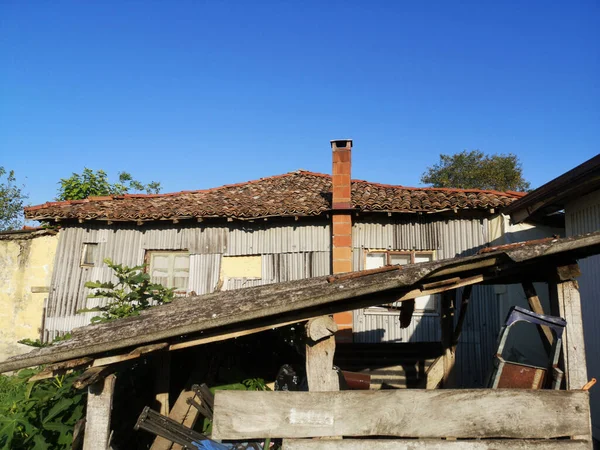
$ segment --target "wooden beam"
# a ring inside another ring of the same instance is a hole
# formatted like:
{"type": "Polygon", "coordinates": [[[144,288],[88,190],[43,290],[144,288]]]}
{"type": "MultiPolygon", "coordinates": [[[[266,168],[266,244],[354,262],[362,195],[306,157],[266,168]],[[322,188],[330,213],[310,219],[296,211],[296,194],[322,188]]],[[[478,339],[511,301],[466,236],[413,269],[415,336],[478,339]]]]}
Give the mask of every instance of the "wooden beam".
{"type": "Polygon", "coordinates": [[[317,440],[309,439],[284,439],[282,450],[405,450],[522,450],[590,450],[591,446],[590,441],[580,440],[482,440],[470,441],[466,440],[456,441],[434,439],[417,440],[413,439],[409,440],[385,439],[380,440],[374,439],[355,439],[333,440],[321,439],[317,440]]]}
{"type": "MultiPolygon", "coordinates": [[[[543,307],[534,287],[533,283],[529,281],[522,282],[523,289],[528,300],[529,305],[532,311],[538,314],[545,314],[543,307]]],[[[554,339],[552,332],[548,326],[537,326],[538,331],[547,354],[551,353],[552,346],[554,339]]]]}
{"type": "MultiPolygon", "coordinates": [[[[178,422],[191,429],[193,428],[199,415],[198,410],[193,406],[187,403],[187,400],[195,398],[195,393],[190,390],[182,390],[178,398],[169,414],[169,418],[178,422]]],[[[181,449],[181,446],[173,443],[167,439],[160,436],[157,436],[149,450],[162,450],[181,449]]]]}
{"type": "Polygon", "coordinates": [[[105,449],[109,448],[111,417],[114,390],[116,381],[115,375],[110,375],[97,383],[89,387],[88,392],[85,433],[83,450],[90,450],[105,449]]]}
{"type": "Polygon", "coordinates": [[[308,321],[306,327],[307,342],[306,343],[306,371],[309,390],[313,392],[334,391],[339,391],[339,378],[337,373],[333,368],[333,361],[335,350],[335,333],[338,329],[337,325],[330,316],[321,316],[308,321]]]}
{"type": "Polygon", "coordinates": [[[581,389],[588,381],[582,316],[579,289],[576,281],[564,281],[556,284],[558,305],[560,311],[560,315],[568,322],[563,335],[563,352],[565,369],[566,385],[569,390],[581,389]]]}
{"type": "Polygon", "coordinates": [[[200,338],[169,345],[169,351],[178,350],[204,344],[226,340],[249,335],[261,332],[306,321],[308,319],[300,319],[298,320],[288,321],[270,325],[232,332],[215,336],[211,336],[200,338]]]}
{"type": "Polygon", "coordinates": [[[427,389],[437,389],[443,381],[444,375],[444,357],[440,356],[434,360],[432,364],[428,367],[425,373],[425,379],[421,383],[419,387],[427,389]]]}
{"type": "Polygon", "coordinates": [[[461,305],[456,327],[453,334],[453,343],[455,347],[458,343],[466,318],[467,314],[473,286],[469,285],[464,287],[462,294],[461,301],[461,305]]]}
{"type": "Polygon", "coordinates": [[[219,439],[291,438],[334,436],[387,436],[411,438],[483,438],[542,439],[575,435],[585,435],[591,438],[589,419],[589,392],[577,391],[486,389],[464,390],[432,390],[402,389],[398,390],[319,392],[276,392],[216,391],[212,438],[219,439]]]}
{"type": "Polygon", "coordinates": [[[167,348],[169,344],[164,342],[160,343],[142,346],[135,349],[128,353],[116,355],[100,358],[94,359],[93,367],[99,367],[114,364],[131,360],[136,359],[142,356],[153,352],[162,350],[167,348]]]}

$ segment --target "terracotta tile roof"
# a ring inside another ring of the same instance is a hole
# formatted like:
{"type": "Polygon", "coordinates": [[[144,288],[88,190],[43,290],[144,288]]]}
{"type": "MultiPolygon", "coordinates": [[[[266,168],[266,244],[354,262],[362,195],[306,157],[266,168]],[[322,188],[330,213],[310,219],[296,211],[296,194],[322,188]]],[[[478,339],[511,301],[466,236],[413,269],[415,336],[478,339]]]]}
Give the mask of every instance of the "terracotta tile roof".
{"type": "MultiPolygon", "coordinates": [[[[188,191],[166,194],[128,194],[120,196],[92,197],[84,200],[55,202],[25,208],[25,218],[36,220],[47,219],[113,220],[126,221],[220,217],[247,219],[274,216],[317,216],[331,209],[331,176],[307,171],[295,171],[287,174],[205,190],[188,191]]],[[[525,193],[437,188],[414,188],[373,183],[359,180],[352,180],[352,204],[356,210],[378,212],[420,212],[431,213],[451,209],[466,209],[485,210],[507,206],[525,193]]]]}

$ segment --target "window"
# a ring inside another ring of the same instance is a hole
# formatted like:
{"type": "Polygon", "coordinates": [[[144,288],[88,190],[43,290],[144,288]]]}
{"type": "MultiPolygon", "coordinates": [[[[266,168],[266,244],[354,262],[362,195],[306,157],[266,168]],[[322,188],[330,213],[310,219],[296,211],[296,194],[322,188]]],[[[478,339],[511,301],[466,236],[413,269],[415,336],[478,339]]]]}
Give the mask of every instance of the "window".
{"type": "Polygon", "coordinates": [[[82,253],[81,266],[87,266],[91,267],[94,266],[97,254],[98,243],[83,243],[82,253]]]}
{"type": "MultiPolygon", "coordinates": [[[[428,252],[408,251],[404,252],[394,251],[371,251],[366,253],[365,258],[365,269],[373,269],[389,265],[404,265],[413,263],[417,263],[433,261],[434,256],[433,252],[428,252]]],[[[437,295],[427,295],[415,299],[415,313],[438,313],[437,299],[437,295]]],[[[391,311],[386,308],[376,307],[365,310],[371,313],[390,313],[391,311]]],[[[394,303],[393,307],[399,307],[401,303],[394,303]]]]}
{"type": "Polygon", "coordinates": [[[166,287],[175,288],[178,293],[184,293],[188,290],[189,276],[189,253],[185,251],[149,251],[146,256],[148,266],[147,270],[151,277],[152,282],[161,284],[166,287]]]}

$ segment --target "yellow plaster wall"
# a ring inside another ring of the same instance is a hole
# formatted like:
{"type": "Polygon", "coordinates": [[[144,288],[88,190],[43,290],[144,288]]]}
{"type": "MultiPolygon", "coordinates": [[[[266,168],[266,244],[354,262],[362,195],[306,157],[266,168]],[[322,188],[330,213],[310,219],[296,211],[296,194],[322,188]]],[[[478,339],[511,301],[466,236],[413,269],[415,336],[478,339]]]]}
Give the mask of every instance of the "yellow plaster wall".
{"type": "Polygon", "coordinates": [[[52,271],[58,240],[58,235],[46,235],[30,239],[8,240],[0,240],[0,361],[12,356],[30,351],[31,347],[16,343],[19,340],[27,338],[34,340],[39,339],[43,313],[44,301],[48,295],[47,291],[50,286],[52,271]]]}
{"type": "Polygon", "coordinates": [[[260,255],[253,256],[223,256],[221,260],[221,279],[226,278],[251,278],[258,279],[262,278],[262,260],[260,255]]]}

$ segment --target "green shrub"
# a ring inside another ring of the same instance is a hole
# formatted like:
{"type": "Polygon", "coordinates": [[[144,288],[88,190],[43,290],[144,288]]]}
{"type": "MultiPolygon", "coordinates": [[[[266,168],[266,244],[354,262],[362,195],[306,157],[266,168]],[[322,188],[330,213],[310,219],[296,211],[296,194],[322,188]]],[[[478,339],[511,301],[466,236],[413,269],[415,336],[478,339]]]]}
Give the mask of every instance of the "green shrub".
{"type": "Polygon", "coordinates": [[[74,426],[84,415],[87,393],[72,389],[72,383],[80,373],[74,373],[29,383],[28,379],[42,369],[26,369],[13,376],[0,375],[0,450],[17,449],[30,449],[37,450],[50,449],[65,450],[71,448],[74,426]]]}

